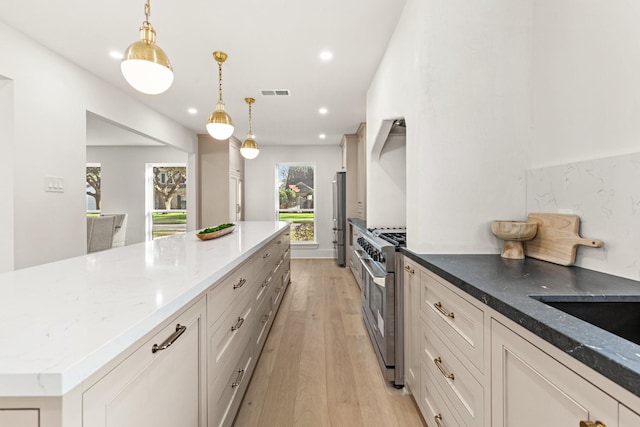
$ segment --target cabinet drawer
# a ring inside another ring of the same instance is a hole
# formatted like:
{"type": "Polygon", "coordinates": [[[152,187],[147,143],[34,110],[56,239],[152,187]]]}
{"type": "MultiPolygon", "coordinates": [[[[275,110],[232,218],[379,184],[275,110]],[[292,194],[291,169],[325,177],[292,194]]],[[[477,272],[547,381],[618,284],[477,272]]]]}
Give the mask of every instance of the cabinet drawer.
{"type": "Polygon", "coordinates": [[[473,375],[456,356],[452,350],[439,338],[437,332],[429,322],[422,321],[422,344],[423,360],[430,375],[430,379],[434,377],[451,407],[467,427],[482,427],[484,422],[484,390],[482,386],[473,375]]]}
{"type": "Polygon", "coordinates": [[[39,427],[39,409],[0,409],[0,426],[5,427],[39,427]]]}
{"type": "Polygon", "coordinates": [[[216,381],[210,386],[208,396],[209,407],[208,427],[230,426],[233,422],[237,411],[250,379],[254,365],[253,352],[254,345],[249,341],[241,353],[238,358],[229,361],[227,365],[217,372],[216,381]]]}
{"type": "Polygon", "coordinates": [[[249,260],[232,272],[207,294],[207,315],[209,327],[212,327],[221,320],[239,299],[246,293],[249,288],[255,288],[258,277],[251,258],[249,260]]]}
{"type": "Polygon", "coordinates": [[[467,358],[480,372],[484,372],[484,312],[450,289],[430,272],[421,270],[421,310],[429,321],[452,342],[462,356],[467,358]]]}
{"type": "Polygon", "coordinates": [[[429,426],[440,427],[465,427],[455,416],[453,410],[444,402],[446,401],[443,397],[443,392],[430,375],[426,367],[422,366],[423,371],[422,375],[425,380],[422,384],[421,395],[421,409],[429,426]]]}
{"type": "Polygon", "coordinates": [[[204,373],[201,333],[203,332],[202,315],[205,303],[201,301],[186,312],[176,318],[152,338],[146,342],[84,393],[82,399],[82,417],[84,426],[99,427],[135,427],[144,425],[197,427],[205,423],[202,415],[204,391],[200,392],[201,377],[204,373]],[[171,338],[173,342],[163,350],[153,352],[154,345],[168,344],[171,338]],[[180,335],[176,336],[179,325],[186,328],[180,335]]]}
{"type": "Polygon", "coordinates": [[[226,364],[229,359],[233,359],[239,356],[238,351],[245,347],[250,340],[251,333],[251,329],[255,324],[255,312],[253,302],[253,298],[245,298],[240,305],[220,322],[216,330],[210,335],[209,340],[208,367],[209,365],[209,384],[216,380],[215,379],[222,366],[226,364]]]}
{"type": "Polygon", "coordinates": [[[263,301],[256,312],[257,313],[256,320],[254,340],[256,344],[256,354],[259,354],[265,342],[272,323],[275,312],[274,308],[272,304],[271,297],[263,301]]]}

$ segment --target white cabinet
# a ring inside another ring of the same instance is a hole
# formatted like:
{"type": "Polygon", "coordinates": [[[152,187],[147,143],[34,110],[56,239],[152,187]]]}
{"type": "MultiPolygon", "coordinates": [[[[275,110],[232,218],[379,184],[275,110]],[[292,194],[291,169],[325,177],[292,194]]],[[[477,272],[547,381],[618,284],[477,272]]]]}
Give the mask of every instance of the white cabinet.
{"type": "Polygon", "coordinates": [[[421,368],[420,357],[421,353],[420,348],[420,269],[417,264],[407,257],[403,256],[403,269],[402,273],[403,277],[402,287],[404,294],[404,357],[405,385],[412,392],[416,394],[420,393],[420,374],[421,368]]]}
{"type": "Polygon", "coordinates": [[[640,426],[640,415],[632,411],[624,405],[619,405],[619,427],[636,427],[640,426]]]}
{"type": "Polygon", "coordinates": [[[205,426],[204,396],[200,379],[206,370],[203,364],[204,358],[204,348],[203,341],[205,326],[204,318],[205,308],[204,298],[183,313],[171,320],[168,325],[141,346],[133,353],[85,392],[82,399],[83,417],[83,425],[94,427],[137,427],[145,425],[157,427],[173,427],[177,426],[192,427],[205,426]]]}
{"type": "Polygon", "coordinates": [[[429,411],[435,411],[443,417],[436,422],[444,425],[460,425],[468,427],[480,427],[488,425],[488,399],[489,383],[485,371],[485,353],[484,312],[482,308],[463,297],[461,292],[442,278],[423,268],[420,272],[420,305],[421,321],[418,326],[420,330],[420,348],[423,371],[422,384],[422,410],[426,417],[432,416],[429,411]],[[444,422],[445,414],[448,422],[444,422]]]}
{"type": "Polygon", "coordinates": [[[492,320],[491,325],[492,347],[492,427],[502,427],[573,426],[578,427],[581,421],[600,421],[610,427],[618,425],[617,419],[618,405],[617,401],[499,322],[492,320]]]}
{"type": "Polygon", "coordinates": [[[5,409],[7,410],[0,409],[0,426],[5,427],[39,427],[39,410],[35,409],[5,409]]]}
{"type": "Polygon", "coordinates": [[[357,217],[364,220],[366,217],[366,200],[367,184],[366,179],[367,163],[366,123],[361,123],[356,134],[358,139],[357,146],[357,217]]]}
{"type": "Polygon", "coordinates": [[[228,141],[218,141],[207,135],[198,135],[198,191],[199,207],[197,228],[213,226],[223,223],[240,221],[244,219],[244,159],[239,153],[240,142],[233,138],[228,141]]]}

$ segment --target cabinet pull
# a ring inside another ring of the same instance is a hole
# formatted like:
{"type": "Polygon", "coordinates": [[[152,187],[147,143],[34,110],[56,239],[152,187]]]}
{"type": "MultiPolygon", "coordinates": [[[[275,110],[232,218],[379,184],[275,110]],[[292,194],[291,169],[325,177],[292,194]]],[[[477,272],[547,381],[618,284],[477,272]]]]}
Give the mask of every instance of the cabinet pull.
{"type": "Polygon", "coordinates": [[[242,369],[238,371],[238,374],[235,380],[231,385],[232,388],[234,388],[238,387],[241,383],[243,379],[245,371],[246,370],[242,369]]]}
{"type": "Polygon", "coordinates": [[[239,329],[242,325],[245,319],[241,317],[238,317],[236,324],[231,327],[231,331],[235,331],[239,329]]]}
{"type": "Polygon", "coordinates": [[[261,321],[262,324],[265,324],[268,320],[270,316],[270,314],[266,314],[264,315],[263,316],[263,317],[261,321]]]}
{"type": "Polygon", "coordinates": [[[265,259],[269,257],[270,257],[270,253],[265,253],[267,254],[263,255],[263,259],[265,259]]]}
{"type": "Polygon", "coordinates": [[[415,270],[411,268],[408,265],[404,267],[405,271],[409,272],[410,274],[414,274],[415,272],[415,270]]]}
{"type": "Polygon", "coordinates": [[[593,422],[588,420],[584,421],[580,421],[579,427],[606,427],[606,424],[602,423],[601,421],[597,421],[593,422]]]}
{"type": "Polygon", "coordinates": [[[444,377],[449,379],[454,380],[455,378],[453,373],[449,373],[447,372],[442,364],[442,361],[440,357],[439,357],[435,359],[434,358],[434,362],[437,367],[441,373],[444,377]]]}
{"type": "Polygon", "coordinates": [[[443,310],[442,303],[440,302],[438,302],[434,304],[435,308],[443,315],[452,319],[455,317],[453,312],[447,312],[444,308],[443,310]]]}
{"type": "Polygon", "coordinates": [[[246,279],[242,278],[241,278],[238,283],[233,286],[233,289],[237,289],[242,287],[246,282],[246,279]]]}
{"type": "Polygon", "coordinates": [[[436,422],[437,427],[443,427],[445,426],[441,423],[442,419],[442,415],[440,414],[436,414],[438,415],[434,416],[435,424],[436,422]]]}
{"type": "Polygon", "coordinates": [[[152,347],[152,354],[166,349],[170,346],[186,331],[187,327],[183,325],[177,324],[176,327],[175,332],[170,335],[164,342],[159,345],[155,344],[152,347]]]}

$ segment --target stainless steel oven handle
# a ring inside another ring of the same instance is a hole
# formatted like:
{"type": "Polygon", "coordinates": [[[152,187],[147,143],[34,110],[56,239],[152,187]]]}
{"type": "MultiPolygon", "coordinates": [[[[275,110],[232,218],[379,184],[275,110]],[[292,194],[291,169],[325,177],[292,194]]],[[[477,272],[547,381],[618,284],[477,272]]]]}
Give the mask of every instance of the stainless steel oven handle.
{"type": "Polygon", "coordinates": [[[380,286],[385,287],[386,283],[385,282],[385,277],[384,275],[380,276],[376,276],[375,272],[373,271],[372,264],[372,260],[371,260],[367,258],[360,258],[361,263],[370,277],[373,279],[374,283],[380,286]]]}

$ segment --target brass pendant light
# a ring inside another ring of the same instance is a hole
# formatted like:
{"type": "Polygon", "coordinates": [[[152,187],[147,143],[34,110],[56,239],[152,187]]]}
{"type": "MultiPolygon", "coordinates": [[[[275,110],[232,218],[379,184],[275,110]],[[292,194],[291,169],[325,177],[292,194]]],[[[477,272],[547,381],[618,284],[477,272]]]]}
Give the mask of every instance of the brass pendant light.
{"type": "Polygon", "coordinates": [[[168,58],[164,51],[155,44],[156,38],[156,32],[149,21],[150,9],[150,0],[147,0],[145,7],[145,18],[140,29],[140,34],[141,40],[135,42],[128,47],[121,62],[121,70],[124,77],[129,84],[135,89],[146,94],[158,94],[167,90],[171,85],[174,79],[173,71],[168,58]]]}
{"type": "Polygon", "coordinates": [[[212,55],[218,64],[219,74],[219,99],[216,105],[216,109],[209,117],[206,126],[208,133],[214,138],[220,140],[224,140],[228,139],[233,135],[234,127],[230,116],[226,113],[222,96],[222,64],[227,58],[227,54],[216,50],[212,55]]]}
{"type": "Polygon", "coordinates": [[[249,105],[249,129],[246,140],[241,144],[240,152],[243,157],[247,159],[253,159],[257,157],[259,153],[259,149],[257,144],[255,140],[255,137],[252,133],[252,105],[256,100],[253,98],[245,98],[245,102],[249,105]]]}

